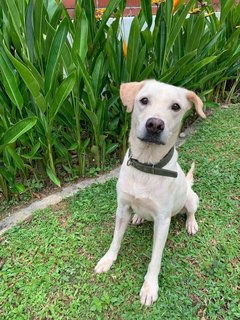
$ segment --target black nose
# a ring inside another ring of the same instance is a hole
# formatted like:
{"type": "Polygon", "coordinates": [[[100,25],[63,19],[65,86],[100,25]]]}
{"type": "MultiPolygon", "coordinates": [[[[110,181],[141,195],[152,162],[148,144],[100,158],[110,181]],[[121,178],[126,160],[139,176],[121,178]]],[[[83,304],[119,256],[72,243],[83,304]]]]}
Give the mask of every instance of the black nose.
{"type": "Polygon", "coordinates": [[[146,128],[149,133],[159,133],[163,131],[165,126],[164,121],[158,118],[149,118],[146,123],[146,128]]]}

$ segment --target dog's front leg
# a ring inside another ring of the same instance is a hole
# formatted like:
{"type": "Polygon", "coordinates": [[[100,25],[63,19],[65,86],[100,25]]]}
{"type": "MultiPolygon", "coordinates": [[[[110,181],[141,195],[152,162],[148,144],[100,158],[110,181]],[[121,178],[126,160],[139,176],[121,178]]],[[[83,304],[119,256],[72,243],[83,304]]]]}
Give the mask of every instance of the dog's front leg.
{"type": "Polygon", "coordinates": [[[162,255],[163,251],[166,241],[169,229],[171,218],[169,217],[161,218],[157,216],[154,220],[154,229],[153,244],[153,248],[151,260],[150,264],[149,264],[147,273],[145,276],[145,280],[140,292],[140,298],[142,306],[143,305],[149,306],[158,299],[158,275],[160,271],[162,255]]]}
{"type": "Polygon", "coordinates": [[[116,216],[115,229],[113,239],[110,247],[106,254],[103,256],[97,264],[95,268],[95,272],[98,273],[106,272],[109,270],[113,263],[117,258],[118,253],[120,248],[122,239],[126,229],[131,217],[130,211],[130,207],[128,205],[124,205],[120,203],[119,204],[117,209],[116,216]]]}

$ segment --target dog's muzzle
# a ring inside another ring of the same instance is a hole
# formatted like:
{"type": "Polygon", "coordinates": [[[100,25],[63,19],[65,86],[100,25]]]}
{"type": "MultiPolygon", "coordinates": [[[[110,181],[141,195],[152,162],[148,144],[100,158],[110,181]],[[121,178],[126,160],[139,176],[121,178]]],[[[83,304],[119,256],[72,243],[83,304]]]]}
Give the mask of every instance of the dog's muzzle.
{"type": "Polygon", "coordinates": [[[164,121],[159,118],[152,117],[147,120],[145,126],[145,132],[144,136],[140,138],[143,141],[151,143],[160,144],[166,144],[162,141],[161,136],[162,132],[164,131],[165,125],[164,121]]]}

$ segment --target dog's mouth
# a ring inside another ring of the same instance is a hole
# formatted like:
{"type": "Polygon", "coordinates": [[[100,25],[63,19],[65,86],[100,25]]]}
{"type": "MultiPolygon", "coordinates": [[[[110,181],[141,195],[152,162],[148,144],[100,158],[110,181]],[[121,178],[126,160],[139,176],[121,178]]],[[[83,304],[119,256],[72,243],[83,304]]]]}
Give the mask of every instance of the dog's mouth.
{"type": "Polygon", "coordinates": [[[139,137],[137,138],[146,143],[156,144],[159,145],[163,145],[167,144],[163,141],[162,140],[160,136],[161,135],[152,135],[148,134],[143,137],[139,137]]]}

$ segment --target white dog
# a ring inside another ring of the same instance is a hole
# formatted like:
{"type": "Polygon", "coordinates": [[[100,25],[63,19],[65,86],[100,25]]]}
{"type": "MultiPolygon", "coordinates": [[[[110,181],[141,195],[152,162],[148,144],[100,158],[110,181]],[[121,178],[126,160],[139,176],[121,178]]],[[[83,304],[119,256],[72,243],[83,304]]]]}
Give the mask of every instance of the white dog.
{"type": "Polygon", "coordinates": [[[117,257],[125,230],[131,218],[131,210],[134,211],[133,223],[141,223],[144,219],[154,221],[154,231],[152,257],[140,293],[140,298],[142,305],[150,305],[158,299],[158,275],[160,270],[162,255],[169,229],[171,217],[184,209],[187,213],[186,229],[190,235],[196,234],[198,227],[195,216],[199,201],[198,196],[192,189],[194,164],[186,177],[177,161],[178,154],[174,146],[181,127],[181,122],[186,111],[191,108],[193,102],[197,112],[202,118],[206,117],[202,108],[202,101],[194,92],[181,88],[151,80],[121,84],[120,95],[122,102],[127,108],[127,113],[133,110],[129,142],[130,148],[125,155],[117,185],[118,203],[115,228],[113,240],[109,249],[95,267],[95,272],[100,273],[108,271],[117,257]]]}

